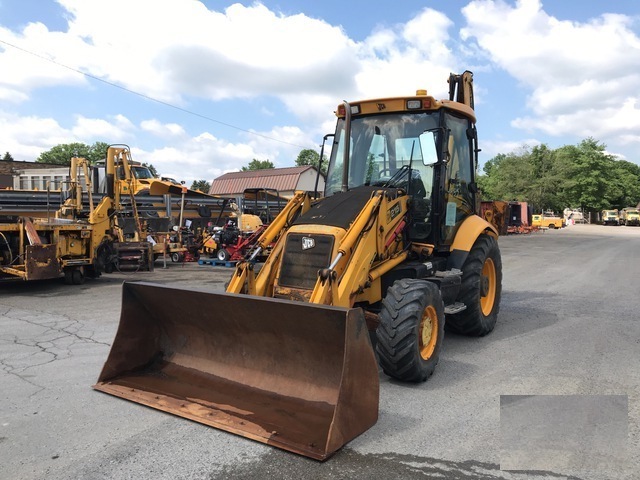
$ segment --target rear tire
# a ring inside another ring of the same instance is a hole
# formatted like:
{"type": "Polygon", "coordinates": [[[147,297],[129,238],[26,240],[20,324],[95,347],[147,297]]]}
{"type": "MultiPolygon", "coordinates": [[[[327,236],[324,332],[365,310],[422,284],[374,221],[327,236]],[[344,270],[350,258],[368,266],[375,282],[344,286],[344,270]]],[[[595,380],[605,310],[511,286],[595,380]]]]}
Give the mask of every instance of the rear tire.
{"type": "Polygon", "coordinates": [[[75,285],[79,285],[84,284],[85,280],[85,276],[83,272],[79,269],[74,269],[72,272],[72,283],[75,285]]]}
{"type": "Polygon", "coordinates": [[[439,360],[439,354],[444,334],[444,306],[438,287],[434,284],[423,280],[413,279],[404,279],[396,281],[389,289],[382,303],[379,325],[376,332],[376,349],[381,367],[388,376],[407,382],[424,382],[433,372],[439,360]]]}
{"type": "Polygon", "coordinates": [[[488,235],[482,234],[478,238],[470,251],[462,268],[463,272],[458,300],[468,307],[460,313],[447,316],[447,329],[456,333],[469,336],[483,336],[491,332],[495,326],[499,310],[501,294],[502,270],[501,256],[496,239],[488,235]]]}
{"type": "Polygon", "coordinates": [[[173,252],[171,255],[171,258],[172,262],[177,263],[181,263],[183,258],[182,257],[181,253],[177,252],[173,252]]]}
{"type": "Polygon", "coordinates": [[[225,249],[219,249],[217,253],[217,257],[219,261],[227,261],[230,259],[230,255],[229,252],[225,249]]]}

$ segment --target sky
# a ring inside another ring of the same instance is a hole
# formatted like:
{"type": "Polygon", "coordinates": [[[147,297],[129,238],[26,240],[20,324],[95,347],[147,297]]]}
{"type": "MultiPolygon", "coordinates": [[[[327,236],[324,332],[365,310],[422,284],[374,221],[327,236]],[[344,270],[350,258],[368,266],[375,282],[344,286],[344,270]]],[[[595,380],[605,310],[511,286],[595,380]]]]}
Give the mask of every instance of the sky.
{"type": "Polygon", "coordinates": [[[307,147],[319,151],[323,136],[335,129],[335,108],[343,101],[413,94],[423,88],[436,98],[447,98],[449,72],[473,71],[481,165],[496,155],[545,144],[551,148],[577,144],[590,136],[605,145],[608,153],[640,165],[640,4],[635,0],[448,0],[444,1],[280,0],[256,2],[209,0],[0,0],[0,156],[8,151],[15,160],[35,161],[41,153],[59,144],[77,142],[129,145],[134,160],[153,164],[159,173],[184,181],[211,180],[227,172],[239,170],[253,159],[272,161],[276,167],[293,166],[298,153],[307,147]]]}

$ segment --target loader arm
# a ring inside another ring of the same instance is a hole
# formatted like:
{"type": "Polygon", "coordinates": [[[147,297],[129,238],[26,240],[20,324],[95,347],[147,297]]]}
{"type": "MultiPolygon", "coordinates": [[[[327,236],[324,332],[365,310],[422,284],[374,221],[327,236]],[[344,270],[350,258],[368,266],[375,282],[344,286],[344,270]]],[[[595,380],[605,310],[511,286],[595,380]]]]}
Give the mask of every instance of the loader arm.
{"type": "Polygon", "coordinates": [[[307,192],[297,191],[294,196],[260,236],[256,243],[256,247],[247,259],[237,264],[234,274],[227,288],[228,293],[246,293],[254,295],[268,296],[275,272],[274,268],[278,263],[283,246],[282,239],[282,234],[288,227],[293,218],[306,212],[310,206],[310,197],[307,192]],[[253,267],[257,256],[276,240],[278,241],[262,268],[257,280],[253,267]]]}
{"type": "MultiPolygon", "coordinates": [[[[311,303],[324,304],[349,308],[353,306],[357,296],[373,285],[369,275],[373,267],[381,274],[390,269],[405,258],[407,254],[403,252],[404,244],[402,235],[405,224],[408,197],[404,195],[392,198],[383,189],[375,192],[350,227],[337,248],[337,253],[329,266],[319,272],[317,281],[310,299],[311,303]]],[[[380,285],[375,281],[376,289],[380,285]]]]}
{"type": "MultiPolygon", "coordinates": [[[[135,199],[135,194],[136,188],[135,184],[137,181],[131,170],[132,161],[131,154],[128,148],[118,148],[113,150],[117,152],[116,157],[119,153],[125,178],[123,181],[128,184],[129,197],[136,225],[136,240],[141,242],[144,238],[143,227],[138,213],[136,200],[135,199]]],[[[120,192],[120,187],[116,187],[116,191],[120,192]]],[[[113,147],[109,147],[109,153],[113,147]]]]}

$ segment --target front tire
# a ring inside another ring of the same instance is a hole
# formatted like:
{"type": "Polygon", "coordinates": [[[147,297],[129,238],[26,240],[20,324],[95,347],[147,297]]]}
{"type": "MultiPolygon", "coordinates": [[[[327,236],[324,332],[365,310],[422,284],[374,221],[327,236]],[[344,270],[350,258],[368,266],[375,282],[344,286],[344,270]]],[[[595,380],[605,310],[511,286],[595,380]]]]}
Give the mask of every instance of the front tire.
{"type": "Polygon", "coordinates": [[[227,250],[225,249],[220,249],[217,254],[217,257],[219,261],[225,261],[225,262],[229,260],[231,256],[227,250]]]}
{"type": "Polygon", "coordinates": [[[434,371],[439,359],[439,354],[444,334],[444,306],[438,287],[434,284],[423,280],[413,279],[403,279],[397,281],[389,288],[382,302],[379,325],[376,332],[377,341],[376,348],[380,364],[385,374],[396,379],[408,382],[424,382],[434,371]]]}
{"type": "Polygon", "coordinates": [[[463,272],[458,300],[468,307],[460,313],[447,316],[447,324],[448,330],[467,336],[483,336],[491,332],[495,326],[499,310],[501,294],[502,270],[501,256],[496,238],[483,234],[478,237],[462,267],[463,272]]]}

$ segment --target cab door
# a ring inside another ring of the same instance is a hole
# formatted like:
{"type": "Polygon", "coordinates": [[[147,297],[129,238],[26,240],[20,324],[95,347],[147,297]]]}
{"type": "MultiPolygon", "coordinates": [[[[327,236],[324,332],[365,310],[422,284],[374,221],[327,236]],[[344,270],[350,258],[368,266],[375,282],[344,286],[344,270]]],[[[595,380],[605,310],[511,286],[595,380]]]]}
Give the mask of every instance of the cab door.
{"type": "Polygon", "coordinates": [[[444,183],[444,211],[441,228],[441,240],[444,245],[450,245],[455,237],[457,230],[462,222],[476,211],[476,199],[474,155],[476,138],[474,124],[468,119],[447,114],[446,123],[449,133],[446,152],[446,165],[444,183]]]}

